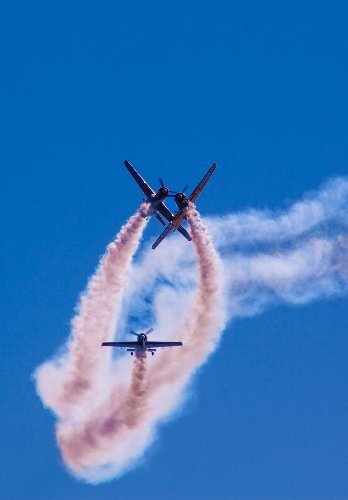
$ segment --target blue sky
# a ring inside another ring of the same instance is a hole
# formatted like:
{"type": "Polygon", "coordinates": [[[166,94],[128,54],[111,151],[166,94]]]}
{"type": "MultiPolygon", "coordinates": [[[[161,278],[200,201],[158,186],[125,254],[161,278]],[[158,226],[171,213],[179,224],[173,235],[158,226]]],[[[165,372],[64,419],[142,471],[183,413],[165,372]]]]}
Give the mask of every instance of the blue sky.
{"type": "MultiPolygon", "coordinates": [[[[248,208],[278,208],[294,201],[329,178],[347,173],[347,3],[338,1],[156,2],[7,2],[1,6],[0,31],[2,73],[0,99],[3,122],[0,145],[3,168],[1,274],[3,289],[1,388],[1,441],[2,497],[7,498],[93,499],[98,498],[316,498],[348,498],[347,461],[347,301],[346,297],[313,303],[303,307],[278,307],[256,317],[233,322],[226,331],[221,346],[195,380],[192,395],[179,418],[163,426],[144,463],[120,479],[100,486],[82,485],[66,472],[55,443],[53,416],[42,407],[31,379],[32,371],[65,341],[76,301],[106,245],[137,206],[142,196],[121,164],[126,157],[155,185],[160,174],[174,190],[193,185],[214,160],[219,167],[198,205],[203,214],[224,214],[248,208]]],[[[145,238],[154,238],[160,226],[151,220],[145,238]]]]}

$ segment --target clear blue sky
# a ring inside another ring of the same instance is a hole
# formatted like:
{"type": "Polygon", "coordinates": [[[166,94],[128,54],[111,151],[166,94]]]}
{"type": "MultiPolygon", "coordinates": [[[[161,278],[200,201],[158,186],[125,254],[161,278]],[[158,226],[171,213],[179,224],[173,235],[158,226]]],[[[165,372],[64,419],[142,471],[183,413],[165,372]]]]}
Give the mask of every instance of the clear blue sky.
{"type": "MultiPolygon", "coordinates": [[[[1,383],[1,497],[8,499],[131,499],[135,498],[338,499],[348,498],[347,395],[348,318],[346,297],[295,308],[279,307],[257,317],[232,323],[225,333],[221,347],[196,379],[194,393],[180,417],[162,427],[159,441],[151,449],[144,464],[119,480],[96,487],[79,483],[64,470],[55,442],[53,416],[43,409],[30,376],[36,366],[52,354],[66,339],[76,300],[109,240],[140,202],[141,195],[121,164],[128,157],[155,186],[160,174],[172,188],[181,189],[186,182],[193,186],[207,167],[215,160],[219,167],[199,206],[204,214],[223,214],[248,207],[273,208],[300,197],[333,175],[346,175],[348,160],[347,47],[348,3],[343,1],[172,1],[26,2],[13,0],[2,3],[0,14],[1,79],[0,84],[2,192],[2,217],[1,276],[2,290],[1,383]]],[[[147,238],[157,234],[159,227],[153,220],[146,231],[147,238]]]]}

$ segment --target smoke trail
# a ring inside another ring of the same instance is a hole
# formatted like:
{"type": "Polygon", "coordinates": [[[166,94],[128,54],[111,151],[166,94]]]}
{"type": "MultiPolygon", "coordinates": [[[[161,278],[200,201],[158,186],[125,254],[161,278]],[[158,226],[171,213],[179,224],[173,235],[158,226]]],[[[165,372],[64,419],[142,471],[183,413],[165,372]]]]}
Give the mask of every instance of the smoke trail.
{"type": "MultiPolygon", "coordinates": [[[[346,293],[348,286],[348,178],[337,178],[329,181],[318,191],[305,196],[302,200],[286,208],[272,212],[251,210],[221,217],[210,217],[205,220],[222,260],[223,274],[229,306],[226,312],[229,320],[259,313],[271,306],[281,303],[303,304],[311,301],[346,293]]],[[[132,296],[132,314],[140,315],[145,312],[143,305],[145,301],[154,304],[157,329],[166,330],[166,323],[177,320],[178,311],[186,302],[186,298],[195,286],[194,262],[196,257],[182,238],[174,238],[160,246],[155,260],[150,250],[145,251],[133,266],[130,287],[126,292],[125,305],[132,296]]]]}
{"type": "Polygon", "coordinates": [[[211,236],[196,210],[191,206],[188,212],[187,216],[191,229],[195,252],[199,270],[197,291],[192,304],[189,308],[186,316],[183,321],[173,332],[174,337],[180,338],[185,345],[180,352],[173,351],[158,359],[154,364],[153,373],[150,378],[151,389],[155,390],[157,384],[174,382],[178,380],[187,380],[191,372],[197,368],[215,348],[225,323],[225,306],[223,296],[224,285],[221,264],[213,244],[211,236]]]}
{"type": "Polygon", "coordinates": [[[253,244],[263,242],[284,242],[289,240],[293,241],[316,230],[326,231],[328,223],[347,227],[348,193],[348,178],[342,177],[329,180],[319,191],[308,193],[302,200],[295,203],[289,208],[272,212],[268,210],[259,210],[251,209],[244,212],[230,214],[224,217],[210,217],[209,221],[215,244],[221,248],[235,244],[240,245],[253,244]]]}
{"type": "Polygon", "coordinates": [[[153,359],[148,371],[148,379],[145,383],[146,366],[145,359],[135,359],[130,388],[126,394],[119,385],[115,388],[109,398],[95,410],[97,417],[92,415],[72,426],[70,421],[62,421],[58,426],[57,432],[58,442],[65,461],[75,474],[90,481],[98,481],[121,473],[143,454],[145,449],[152,441],[156,426],[173,409],[173,403],[182,400],[184,389],[194,372],[214,349],[223,327],[223,306],[221,292],[221,276],[219,260],[213,246],[212,241],[197,212],[191,207],[188,212],[188,218],[192,231],[193,241],[196,249],[199,271],[198,288],[194,300],[185,320],[173,334],[175,338],[181,338],[184,343],[183,349],[175,349],[159,354],[157,360],[153,359]],[[170,400],[168,400],[168,389],[170,385],[170,400]]]}
{"type": "Polygon", "coordinates": [[[323,297],[329,297],[348,292],[348,179],[335,179],[290,207],[279,212],[251,211],[205,220],[222,255],[219,259],[204,223],[191,207],[187,215],[193,238],[193,246],[177,236],[165,242],[156,250],[156,256],[150,249],[146,249],[139,260],[132,265],[130,278],[124,290],[125,298],[119,320],[124,321],[131,306],[132,315],[151,320],[162,340],[183,340],[184,348],[160,351],[146,366],[135,363],[131,376],[129,359],[119,359],[109,364],[109,372],[101,370],[100,380],[112,390],[96,402],[94,407],[81,406],[82,410],[61,419],[57,427],[57,438],[66,464],[76,476],[95,483],[120,475],[135,464],[154,440],[159,423],[173,414],[183,401],[193,374],[215,348],[226,322],[238,317],[251,316],[279,303],[304,304],[323,297]],[[195,264],[197,260],[199,271],[197,278],[195,264]],[[149,303],[153,317],[149,316],[149,303]]]}
{"type": "Polygon", "coordinates": [[[133,256],[138,246],[140,238],[146,223],[144,216],[145,203],[138,210],[121,229],[114,242],[110,243],[105,254],[102,258],[96,271],[88,283],[87,289],[81,298],[77,313],[72,321],[72,333],[67,345],[67,354],[59,358],[44,364],[36,372],[38,391],[45,405],[50,407],[58,414],[62,416],[71,411],[81,412],[83,405],[90,405],[98,400],[106,389],[104,382],[109,368],[110,352],[104,353],[98,348],[103,341],[112,339],[120,309],[124,290],[127,281],[129,268],[133,256]]]}
{"type": "MultiPolygon", "coordinates": [[[[123,388],[115,387],[108,399],[101,404],[95,412],[91,413],[80,421],[73,423],[69,420],[63,420],[58,423],[57,430],[57,440],[65,462],[76,475],[92,480],[93,476],[99,474],[99,469],[106,469],[111,457],[115,456],[117,462],[126,463],[134,459],[134,454],[138,454],[138,447],[141,442],[140,438],[133,443],[137,428],[141,426],[141,422],[146,413],[148,398],[146,374],[147,370],[147,360],[145,354],[143,358],[134,358],[131,380],[128,390],[126,390],[126,383],[123,388]]],[[[104,383],[111,383],[107,379],[104,383]]]]}
{"type": "Polygon", "coordinates": [[[125,403],[123,411],[124,421],[127,426],[134,429],[139,423],[146,412],[147,402],[147,393],[146,378],[147,364],[146,351],[141,358],[135,358],[133,367],[131,383],[128,396],[125,403]]]}

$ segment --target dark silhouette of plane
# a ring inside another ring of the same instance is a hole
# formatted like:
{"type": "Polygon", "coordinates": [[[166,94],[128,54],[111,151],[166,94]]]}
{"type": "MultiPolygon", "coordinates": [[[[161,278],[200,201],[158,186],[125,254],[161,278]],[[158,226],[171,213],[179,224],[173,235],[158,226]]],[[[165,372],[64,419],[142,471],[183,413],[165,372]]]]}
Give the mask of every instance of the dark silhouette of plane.
{"type": "Polygon", "coordinates": [[[186,229],[182,226],[182,222],[186,219],[186,208],[189,202],[194,203],[210,178],[216,167],[216,163],[213,164],[201,181],[196,187],[189,197],[185,195],[186,186],[182,192],[174,192],[169,190],[164,184],[162,179],[159,179],[161,186],[156,193],[127,160],[124,162],[126,167],[146,196],[145,200],[150,206],[149,216],[154,215],[164,226],[165,224],[161,214],[169,223],[166,228],[156,241],[152,246],[154,250],[170,232],[177,230],[189,241],[193,240],[186,229]],[[168,197],[173,197],[178,209],[177,213],[173,214],[165,204],[164,201],[168,197]]]}
{"type": "Polygon", "coordinates": [[[145,333],[137,333],[133,331],[129,332],[133,335],[137,336],[137,341],[129,342],[128,341],[122,342],[103,342],[102,346],[116,347],[121,348],[127,348],[131,355],[135,354],[136,357],[140,358],[144,357],[145,353],[150,351],[153,356],[157,348],[173,347],[178,346],[183,346],[182,342],[170,342],[148,341],[147,336],[153,331],[153,327],[145,333]]]}

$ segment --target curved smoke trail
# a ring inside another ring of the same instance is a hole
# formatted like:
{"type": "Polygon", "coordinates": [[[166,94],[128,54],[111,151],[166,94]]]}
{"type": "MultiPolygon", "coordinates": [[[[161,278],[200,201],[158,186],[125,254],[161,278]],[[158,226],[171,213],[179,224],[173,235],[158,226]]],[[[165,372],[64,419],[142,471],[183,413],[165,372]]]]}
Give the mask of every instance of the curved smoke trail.
{"type": "Polygon", "coordinates": [[[174,405],[182,400],[184,390],[193,373],[214,349],[223,327],[223,303],[221,289],[221,273],[219,260],[211,239],[197,212],[191,207],[188,212],[188,218],[197,255],[199,275],[197,292],[185,319],[174,334],[174,338],[181,338],[185,347],[157,354],[157,359],[153,359],[149,365],[145,382],[146,366],[143,360],[135,360],[130,387],[127,392],[116,386],[108,399],[95,409],[95,413],[73,425],[68,421],[60,421],[57,432],[58,440],[65,462],[76,475],[90,481],[97,482],[121,473],[142,455],[153,439],[156,425],[172,411],[174,405]],[[168,390],[170,386],[170,400],[168,400],[168,390]]]}
{"type": "MultiPolygon", "coordinates": [[[[173,413],[184,400],[187,387],[195,371],[215,348],[226,322],[238,317],[250,316],[278,303],[304,304],[323,297],[329,297],[348,292],[348,179],[340,178],[329,182],[316,193],[311,194],[287,209],[276,212],[250,210],[246,212],[206,220],[216,246],[221,252],[221,258],[218,257],[209,234],[197,213],[191,208],[188,213],[194,245],[190,246],[180,237],[162,244],[155,254],[148,248],[131,268],[130,279],[121,294],[125,294],[122,311],[118,319],[124,321],[130,304],[133,316],[143,317],[151,306],[155,321],[155,328],[164,340],[182,340],[185,347],[160,352],[146,365],[134,362],[132,375],[127,357],[106,363],[111,353],[102,351],[103,360],[96,368],[100,386],[86,392],[95,397],[94,404],[82,404],[84,398],[75,401],[74,412],[65,412],[57,427],[57,437],[66,464],[77,477],[96,483],[119,476],[136,463],[154,439],[158,424],[173,413]],[[198,259],[199,274],[197,280],[195,263],[198,259]],[[101,395],[102,387],[111,388],[101,395]]],[[[49,370],[40,370],[39,388],[44,395],[44,403],[51,406],[59,415],[60,407],[54,405],[53,389],[46,392],[41,389],[54,380],[49,370]]],[[[66,365],[48,363],[53,373],[62,374],[66,365]]],[[[57,388],[63,377],[55,377],[57,388]]],[[[110,322],[115,325],[117,313],[110,322]]]]}
{"type": "Polygon", "coordinates": [[[77,313],[72,321],[72,333],[67,345],[67,354],[46,363],[39,367],[36,373],[38,391],[45,405],[51,407],[55,413],[63,417],[71,413],[81,413],[84,406],[90,407],[103,393],[106,387],[104,383],[111,359],[110,352],[106,354],[98,348],[102,341],[111,340],[114,334],[116,323],[118,318],[132,258],[139,245],[139,241],[146,223],[144,216],[147,206],[143,204],[138,210],[121,229],[114,242],[110,243],[105,254],[102,258],[96,271],[90,280],[86,290],[81,298],[77,313]]]}
{"type": "MultiPolygon", "coordinates": [[[[317,192],[313,192],[286,208],[277,211],[249,209],[243,212],[211,217],[203,219],[213,237],[214,244],[219,252],[222,263],[225,293],[229,306],[225,311],[229,321],[239,317],[253,316],[277,304],[304,304],[314,300],[346,294],[348,290],[348,178],[335,178],[324,184],[317,192]]],[[[126,291],[125,305],[132,299],[132,313],[139,316],[144,314],[144,302],[151,302],[155,311],[157,329],[163,330],[168,322],[177,321],[178,311],[185,305],[187,296],[195,286],[194,264],[196,257],[182,238],[174,238],[160,246],[155,260],[150,250],[144,251],[132,267],[130,286],[126,291]]]]}

